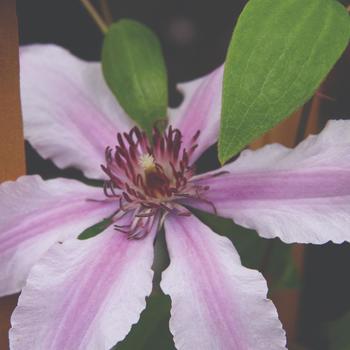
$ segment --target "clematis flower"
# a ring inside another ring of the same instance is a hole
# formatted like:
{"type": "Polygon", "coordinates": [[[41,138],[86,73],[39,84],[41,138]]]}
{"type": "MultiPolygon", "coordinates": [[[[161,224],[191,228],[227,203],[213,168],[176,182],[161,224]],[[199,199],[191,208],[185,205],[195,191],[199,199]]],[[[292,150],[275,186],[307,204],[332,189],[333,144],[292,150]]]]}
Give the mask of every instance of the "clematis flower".
{"type": "Polygon", "coordinates": [[[0,184],[0,294],[4,295],[22,291],[18,305],[13,315],[10,341],[12,350],[27,349],[108,349],[125,338],[145,306],[145,299],[152,291],[153,244],[160,227],[164,224],[171,263],[162,276],[161,288],[172,300],[170,327],[177,349],[195,349],[276,350],[285,349],[285,336],[272,302],[266,298],[267,287],[261,273],[242,266],[236,250],[229,240],[216,234],[192,214],[189,207],[197,208],[229,218],[267,238],[280,237],[284,242],[323,243],[331,240],[339,243],[350,239],[350,121],[331,121],[319,136],[310,136],[293,150],[274,144],[255,151],[245,150],[236,161],[209,173],[196,175],[194,163],[206,149],[217,141],[219,124],[223,67],[204,77],[179,86],[185,98],[179,109],[169,109],[169,125],[165,132],[154,131],[152,144],[124,112],[104,83],[100,64],[81,61],[63,49],[53,45],[33,45],[21,50],[21,92],[25,137],[45,159],[50,157],[59,168],[72,166],[81,170],[86,177],[105,180],[104,188],[92,187],[74,180],[60,178],[44,181],[38,176],[24,176],[13,182],[0,184]],[[105,218],[112,218],[114,223],[98,235],[88,240],[77,240],[83,230],[105,218]]]}

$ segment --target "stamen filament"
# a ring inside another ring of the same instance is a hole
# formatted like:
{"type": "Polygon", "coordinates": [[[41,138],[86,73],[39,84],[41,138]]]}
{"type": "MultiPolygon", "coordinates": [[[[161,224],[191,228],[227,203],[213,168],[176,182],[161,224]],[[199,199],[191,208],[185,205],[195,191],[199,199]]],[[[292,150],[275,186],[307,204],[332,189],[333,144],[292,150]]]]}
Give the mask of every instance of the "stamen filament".
{"type": "MultiPolygon", "coordinates": [[[[120,211],[130,215],[130,222],[126,225],[115,225],[115,229],[128,235],[128,239],[141,239],[149,233],[153,225],[169,213],[181,216],[192,215],[189,211],[182,206],[181,201],[185,199],[192,199],[202,201],[212,207],[215,213],[216,207],[202,195],[208,189],[191,181],[195,172],[190,162],[191,154],[196,147],[195,143],[199,136],[199,131],[194,135],[191,142],[188,146],[188,150],[183,146],[181,131],[170,126],[162,134],[155,128],[153,132],[153,141],[149,141],[146,134],[136,127],[127,132],[117,135],[117,144],[114,149],[107,147],[105,155],[107,165],[102,165],[102,169],[109,177],[104,186],[104,192],[107,198],[114,198],[119,201],[120,211]]],[[[115,223],[121,217],[119,213],[113,218],[115,223]]]]}

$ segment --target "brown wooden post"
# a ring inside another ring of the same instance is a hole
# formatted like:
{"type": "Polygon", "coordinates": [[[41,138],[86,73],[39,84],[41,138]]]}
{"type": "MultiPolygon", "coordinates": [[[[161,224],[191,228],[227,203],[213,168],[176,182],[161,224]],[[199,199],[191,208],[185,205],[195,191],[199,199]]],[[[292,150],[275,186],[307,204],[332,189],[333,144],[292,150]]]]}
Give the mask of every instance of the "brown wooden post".
{"type": "Polygon", "coordinates": [[[12,179],[13,180],[25,173],[25,168],[24,147],[20,107],[19,96],[19,73],[18,50],[18,36],[15,0],[1,0],[0,3],[0,181],[12,179]]]}
{"type": "MultiPolygon", "coordinates": [[[[19,94],[19,73],[18,50],[18,33],[15,0],[0,0],[0,182],[8,180],[14,180],[19,176],[25,174],[25,164],[24,145],[21,116],[19,94]]],[[[6,350],[8,347],[8,330],[10,325],[9,319],[17,300],[17,296],[11,296],[0,299],[0,349],[6,350]]]]}

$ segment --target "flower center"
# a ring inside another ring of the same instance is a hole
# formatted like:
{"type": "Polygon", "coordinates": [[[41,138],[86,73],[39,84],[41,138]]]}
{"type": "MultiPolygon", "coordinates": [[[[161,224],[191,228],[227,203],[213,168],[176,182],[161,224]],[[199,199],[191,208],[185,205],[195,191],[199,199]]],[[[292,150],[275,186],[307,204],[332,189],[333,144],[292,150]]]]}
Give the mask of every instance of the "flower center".
{"type": "Polygon", "coordinates": [[[139,165],[143,168],[145,172],[154,171],[156,167],[155,165],[155,161],[152,155],[148,154],[145,154],[141,155],[138,161],[139,165]]]}
{"type": "Polygon", "coordinates": [[[188,149],[182,145],[182,135],[180,131],[169,126],[164,133],[160,133],[155,127],[151,143],[145,134],[136,127],[132,128],[129,133],[117,134],[118,142],[114,149],[107,147],[105,154],[106,164],[102,166],[103,171],[108,175],[109,179],[104,186],[104,193],[109,198],[119,200],[120,209],[115,216],[116,221],[128,214],[131,218],[130,223],[123,226],[123,230],[116,224],[117,229],[128,234],[130,238],[141,238],[148,233],[157,217],[159,222],[159,214],[163,215],[170,212],[180,215],[189,215],[178,202],[184,198],[195,198],[200,199],[202,194],[206,189],[191,183],[191,179],[194,173],[194,169],[190,162],[190,158],[197,146],[196,142],[199,135],[199,131],[194,135],[188,149]]]}

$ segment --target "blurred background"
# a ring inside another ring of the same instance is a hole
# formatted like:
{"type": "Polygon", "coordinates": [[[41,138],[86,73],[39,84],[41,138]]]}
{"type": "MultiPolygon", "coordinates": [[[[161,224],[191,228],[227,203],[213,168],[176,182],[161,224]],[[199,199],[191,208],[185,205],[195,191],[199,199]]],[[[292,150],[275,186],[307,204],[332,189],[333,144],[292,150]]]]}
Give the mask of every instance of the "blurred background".
{"type": "MultiPolygon", "coordinates": [[[[153,29],[159,37],[163,48],[169,74],[170,102],[174,107],[181,102],[181,95],[175,90],[175,84],[201,76],[223,63],[234,25],[246,2],[245,0],[218,0],[214,1],[194,0],[178,0],[174,1],[154,0],[141,1],[131,0],[109,0],[113,20],[127,17],[138,20],[153,29]]],[[[305,349],[324,350],[330,349],[325,330],[327,323],[340,317],[350,309],[350,246],[346,244],[340,245],[327,244],[323,246],[307,246],[305,251],[299,313],[295,338],[305,349]]],[[[19,37],[21,45],[36,43],[53,43],[63,46],[79,57],[88,60],[99,60],[103,36],[78,0],[17,0],[17,10],[19,25],[19,37]]],[[[318,96],[317,122],[322,126],[329,118],[350,118],[350,54],[348,49],[322,86],[322,95],[318,96]]],[[[27,143],[26,148],[27,170],[29,174],[39,173],[46,178],[60,176],[80,177],[79,173],[72,170],[60,171],[49,161],[43,161],[27,143]]],[[[311,111],[311,101],[301,110],[301,118],[308,118],[311,111]]],[[[5,350],[4,335],[8,323],[1,321],[2,341],[0,348],[5,350]]],[[[211,164],[206,166],[213,167],[217,164],[215,150],[209,152],[211,164]]],[[[6,298],[8,314],[15,300],[6,298]]],[[[103,2],[95,1],[96,8],[103,11],[103,2]]],[[[295,310],[288,310],[288,305],[284,305],[285,312],[294,313],[295,310]]],[[[350,1],[343,1],[344,5],[348,5],[350,1]]]]}

